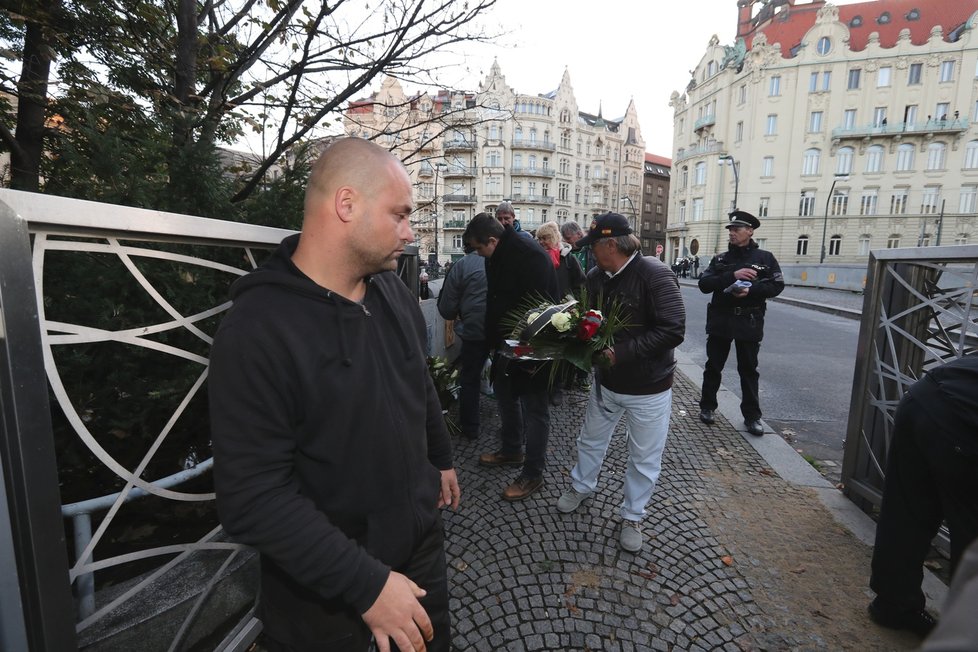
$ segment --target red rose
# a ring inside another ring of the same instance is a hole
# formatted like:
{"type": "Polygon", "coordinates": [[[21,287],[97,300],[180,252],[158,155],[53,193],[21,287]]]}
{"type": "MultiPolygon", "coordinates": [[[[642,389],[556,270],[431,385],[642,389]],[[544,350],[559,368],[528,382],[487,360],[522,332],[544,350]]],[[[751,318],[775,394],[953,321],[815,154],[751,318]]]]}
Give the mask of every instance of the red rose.
{"type": "Polygon", "coordinates": [[[518,357],[528,356],[533,354],[533,348],[528,345],[520,344],[513,347],[513,353],[518,357]]]}
{"type": "Polygon", "coordinates": [[[601,326],[602,320],[597,316],[589,312],[581,320],[578,327],[577,335],[578,339],[586,341],[591,339],[597,332],[601,326]]]}

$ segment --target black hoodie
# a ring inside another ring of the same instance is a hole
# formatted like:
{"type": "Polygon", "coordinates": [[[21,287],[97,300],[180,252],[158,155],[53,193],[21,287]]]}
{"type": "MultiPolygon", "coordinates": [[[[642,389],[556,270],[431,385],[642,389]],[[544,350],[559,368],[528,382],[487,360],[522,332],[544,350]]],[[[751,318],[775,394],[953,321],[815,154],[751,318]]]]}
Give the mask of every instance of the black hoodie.
{"type": "Polygon", "coordinates": [[[262,563],[262,618],[268,631],[287,643],[287,620],[295,621],[314,615],[317,604],[348,605],[361,614],[372,605],[386,581],[389,568],[397,569],[407,562],[421,538],[436,521],[441,469],[452,469],[451,444],[425,358],[426,327],[418,304],[395,274],[387,272],[369,277],[363,303],[352,302],[314,283],[290,261],[299,236],[289,236],[265,265],[238,280],[231,289],[233,306],[219,328],[211,351],[209,389],[218,514],[231,538],[259,549],[262,563]]]}

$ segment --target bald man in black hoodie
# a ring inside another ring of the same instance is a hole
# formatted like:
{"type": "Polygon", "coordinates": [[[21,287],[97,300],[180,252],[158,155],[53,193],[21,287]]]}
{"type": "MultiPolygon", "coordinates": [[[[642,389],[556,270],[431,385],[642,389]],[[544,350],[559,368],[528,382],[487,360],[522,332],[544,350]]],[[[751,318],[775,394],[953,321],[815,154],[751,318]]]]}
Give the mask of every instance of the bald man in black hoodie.
{"type": "Polygon", "coordinates": [[[413,209],[411,181],[400,162],[383,148],[362,139],[343,138],[329,147],[313,168],[306,196],[302,234],[288,237],[265,264],[233,284],[233,306],[219,328],[211,353],[209,388],[218,511],[226,531],[236,540],[256,547],[261,555],[261,592],[258,613],[263,623],[266,648],[273,651],[367,650],[372,635],[381,651],[399,650],[448,650],[451,639],[441,506],[458,506],[460,493],[453,465],[450,440],[425,358],[426,327],[417,302],[393,272],[406,243],[414,241],[408,218],[413,209]]]}

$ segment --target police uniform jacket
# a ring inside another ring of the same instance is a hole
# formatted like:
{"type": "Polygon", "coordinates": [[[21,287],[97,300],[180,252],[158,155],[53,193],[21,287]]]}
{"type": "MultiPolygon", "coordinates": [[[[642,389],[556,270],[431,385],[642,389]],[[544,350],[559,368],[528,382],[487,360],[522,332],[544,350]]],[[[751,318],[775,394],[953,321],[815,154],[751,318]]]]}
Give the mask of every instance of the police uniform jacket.
{"type": "Polygon", "coordinates": [[[759,343],[762,339],[766,300],[780,294],[784,288],[783,276],[779,264],[772,253],[760,249],[751,239],[745,247],[730,246],[727,252],[715,256],[701,276],[698,283],[701,292],[714,294],[708,304],[706,330],[707,335],[759,343]],[[737,270],[757,265],[760,269],[746,297],[739,298],[723,291],[737,281],[734,274],[737,270]]]}

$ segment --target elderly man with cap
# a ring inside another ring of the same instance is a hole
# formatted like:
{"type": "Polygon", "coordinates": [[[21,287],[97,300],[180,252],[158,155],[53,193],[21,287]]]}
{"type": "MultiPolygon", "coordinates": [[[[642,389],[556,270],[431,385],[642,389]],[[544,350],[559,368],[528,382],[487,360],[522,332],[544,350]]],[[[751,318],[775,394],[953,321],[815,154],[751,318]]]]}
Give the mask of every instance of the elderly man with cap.
{"type": "Polygon", "coordinates": [[[624,550],[637,553],[643,546],[641,523],[659,475],[671,412],[672,386],[675,366],[674,349],[683,341],[685,332],[685,309],[677,279],[668,267],[656,258],[641,256],[639,241],[621,214],[606,213],[595,218],[586,237],[578,242],[591,246],[597,265],[587,275],[587,294],[601,303],[596,306],[606,316],[618,305],[626,326],[616,334],[613,345],[599,353],[604,363],[597,365],[596,378],[592,386],[584,422],[577,441],[578,460],[571,472],[571,488],[560,497],[556,505],[558,512],[573,512],[594,493],[605,455],[615,428],[624,415],[627,426],[628,463],[625,471],[619,543],[624,550]]]}
{"type": "Polygon", "coordinates": [[[757,365],[767,299],[777,296],[785,289],[781,269],[773,254],[760,249],[752,238],[753,231],[761,225],[756,217],[744,211],[736,210],[729,214],[730,220],[726,226],[729,236],[728,251],[714,257],[698,281],[700,292],[713,294],[707,310],[707,356],[700,401],[700,420],[708,425],[714,423],[721,376],[732,342],[736,343],[737,365],[742,391],[741,409],[748,433],[757,436],[765,434],[760,410],[757,365]]]}

